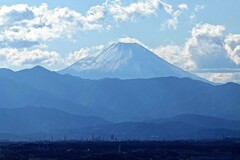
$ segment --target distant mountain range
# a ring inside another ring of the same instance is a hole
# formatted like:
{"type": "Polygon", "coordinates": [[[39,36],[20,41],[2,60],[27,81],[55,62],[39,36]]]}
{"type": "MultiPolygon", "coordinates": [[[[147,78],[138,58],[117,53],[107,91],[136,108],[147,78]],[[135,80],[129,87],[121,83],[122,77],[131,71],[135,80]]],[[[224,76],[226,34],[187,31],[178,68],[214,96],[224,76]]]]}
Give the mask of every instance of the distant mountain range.
{"type": "Polygon", "coordinates": [[[131,140],[135,139],[144,140],[165,140],[188,139],[216,139],[230,137],[240,137],[240,121],[235,121],[206,116],[188,114],[175,116],[176,117],[163,118],[160,120],[154,120],[147,122],[133,122],[111,123],[99,118],[91,117],[85,117],[67,113],[54,109],[27,107],[14,109],[0,109],[0,139],[21,140],[57,140],[70,139],[90,139],[109,140],[112,135],[119,140],[131,140]],[[206,124],[207,120],[211,124],[206,124]]]}
{"type": "Polygon", "coordinates": [[[84,115],[91,115],[100,117],[107,120],[119,122],[124,121],[141,121],[154,118],[166,116],[171,116],[188,113],[222,117],[223,118],[240,119],[240,85],[233,83],[215,86],[207,83],[186,78],[164,77],[148,79],[136,79],[126,80],[112,79],[88,80],[68,75],[63,75],[49,71],[39,66],[32,69],[28,69],[17,72],[4,69],[0,71],[0,75],[1,79],[0,84],[1,89],[0,94],[2,98],[0,102],[0,106],[9,108],[13,107],[34,106],[60,109],[66,112],[84,115]]]}
{"type": "Polygon", "coordinates": [[[96,54],[88,56],[78,61],[72,65],[60,71],[60,73],[65,74],[69,74],[77,76],[88,79],[114,78],[127,79],[148,78],[163,77],[167,77],[171,76],[180,78],[187,77],[192,79],[199,80],[207,82],[208,81],[195,75],[185,71],[169,63],[142,46],[136,43],[127,43],[117,42],[119,43],[114,43],[100,51],[96,54]]]}
{"type": "Polygon", "coordinates": [[[180,115],[177,115],[173,117],[163,118],[154,119],[147,122],[162,124],[160,123],[174,123],[176,122],[183,123],[195,126],[204,128],[217,129],[223,128],[231,130],[240,130],[240,121],[232,120],[228,120],[220,118],[209,116],[200,115],[192,114],[184,114],[180,115]]]}

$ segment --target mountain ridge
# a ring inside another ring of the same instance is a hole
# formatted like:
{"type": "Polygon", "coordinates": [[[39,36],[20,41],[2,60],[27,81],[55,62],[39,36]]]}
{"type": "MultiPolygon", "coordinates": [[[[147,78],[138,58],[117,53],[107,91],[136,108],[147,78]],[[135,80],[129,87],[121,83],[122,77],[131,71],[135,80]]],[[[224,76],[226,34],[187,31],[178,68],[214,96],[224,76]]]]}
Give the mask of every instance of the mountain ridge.
{"type": "Polygon", "coordinates": [[[34,89],[32,94],[27,94],[23,86],[21,89],[21,99],[11,96],[17,93],[12,84],[7,86],[6,90],[0,90],[0,94],[7,96],[1,102],[1,106],[7,106],[4,101],[11,102],[12,106],[29,105],[33,106],[41,104],[44,107],[55,107],[59,109],[63,109],[68,112],[81,114],[98,116],[107,120],[120,122],[125,121],[136,121],[150,119],[165,116],[170,116],[187,113],[199,114],[216,116],[229,119],[240,119],[239,115],[240,93],[240,84],[230,83],[217,86],[211,84],[188,78],[165,77],[145,79],[131,79],[127,80],[115,79],[110,79],[90,80],[68,75],[63,75],[56,72],[45,70],[38,75],[38,68],[17,72],[10,75],[6,74],[2,74],[0,69],[0,77],[5,78],[9,78],[14,85],[27,86],[34,89]],[[46,95],[32,99],[28,98],[40,93],[39,90],[46,95]],[[50,101],[48,97],[56,99],[50,101]]]}

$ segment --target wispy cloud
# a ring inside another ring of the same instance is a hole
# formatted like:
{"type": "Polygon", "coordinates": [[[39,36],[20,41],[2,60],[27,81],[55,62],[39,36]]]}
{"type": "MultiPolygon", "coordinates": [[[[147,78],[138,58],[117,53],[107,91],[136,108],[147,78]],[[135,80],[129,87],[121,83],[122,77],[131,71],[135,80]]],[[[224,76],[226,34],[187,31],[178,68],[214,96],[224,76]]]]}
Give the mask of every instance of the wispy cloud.
{"type": "Polygon", "coordinates": [[[186,10],[188,9],[188,5],[184,3],[183,4],[179,4],[178,6],[178,10],[171,10],[173,11],[169,13],[171,16],[171,18],[166,21],[166,22],[162,24],[161,30],[165,30],[166,28],[171,29],[175,29],[176,31],[179,22],[178,18],[181,16],[185,9],[186,10]]]}
{"type": "Polygon", "coordinates": [[[194,9],[195,12],[198,12],[204,9],[206,7],[203,5],[196,5],[194,9]]]}

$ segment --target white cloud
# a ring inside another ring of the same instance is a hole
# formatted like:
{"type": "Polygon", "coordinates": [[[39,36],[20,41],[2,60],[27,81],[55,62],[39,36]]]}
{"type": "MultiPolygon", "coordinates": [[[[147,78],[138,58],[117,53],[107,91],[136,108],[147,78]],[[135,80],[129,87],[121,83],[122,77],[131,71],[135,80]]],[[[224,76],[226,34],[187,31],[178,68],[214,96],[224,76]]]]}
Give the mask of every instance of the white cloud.
{"type": "Polygon", "coordinates": [[[195,27],[192,30],[192,37],[198,37],[202,36],[207,37],[205,36],[214,37],[219,37],[223,35],[223,31],[225,31],[225,26],[221,25],[215,25],[207,24],[208,23],[200,25],[199,24],[195,27]]]}
{"type": "Polygon", "coordinates": [[[151,49],[149,47],[139,40],[135,38],[129,37],[122,37],[124,38],[120,38],[119,37],[118,42],[127,43],[135,43],[139,44],[148,49],[151,49]]]}
{"type": "Polygon", "coordinates": [[[181,68],[189,70],[196,67],[194,62],[193,62],[189,56],[189,55],[183,53],[183,48],[177,45],[167,45],[165,46],[160,46],[156,48],[152,49],[151,50],[157,55],[170,63],[175,65],[181,68]]]}
{"type": "Polygon", "coordinates": [[[159,0],[159,2],[167,14],[168,13],[170,16],[172,14],[174,10],[173,9],[172,5],[166,3],[166,2],[159,0]]]}
{"type": "Polygon", "coordinates": [[[182,10],[187,9],[188,9],[188,5],[185,3],[181,4],[180,5],[179,3],[178,8],[182,10]]]}
{"type": "MultiPolygon", "coordinates": [[[[0,46],[10,47],[23,46],[19,47],[24,49],[23,44],[29,44],[25,47],[30,47],[36,45],[62,37],[72,38],[76,32],[90,30],[112,29],[112,25],[103,22],[107,19],[107,17],[115,19],[117,21],[134,21],[140,17],[154,15],[158,15],[158,10],[162,8],[165,12],[171,16],[171,19],[167,22],[169,28],[176,28],[178,22],[177,17],[181,14],[179,10],[174,12],[173,7],[162,0],[144,0],[130,3],[130,4],[124,6],[121,0],[106,0],[105,2],[99,5],[93,6],[83,15],[75,10],[72,10],[66,7],[59,7],[51,9],[44,3],[38,6],[31,6],[24,4],[18,4],[10,6],[0,6],[0,46]]],[[[186,4],[180,4],[179,6],[180,10],[188,8],[186,4]]],[[[107,22],[111,24],[111,21],[107,22]]]]}
{"type": "Polygon", "coordinates": [[[71,65],[77,61],[87,56],[88,54],[89,56],[90,48],[82,48],[78,51],[76,51],[69,54],[66,60],[66,64],[69,65],[71,65]]]}
{"type": "Polygon", "coordinates": [[[135,43],[142,44],[142,42],[135,38],[127,37],[122,37],[124,38],[119,38],[118,41],[124,43],[135,43]]]}
{"type": "Polygon", "coordinates": [[[70,59],[80,58],[80,52],[75,52],[70,54],[67,60],[66,60],[56,52],[52,51],[47,51],[47,46],[43,43],[62,37],[71,38],[75,33],[79,31],[92,30],[99,30],[104,26],[99,22],[104,20],[105,16],[105,8],[102,6],[93,6],[87,11],[85,15],[81,15],[80,13],[70,9],[66,7],[60,8],[49,9],[47,4],[43,4],[39,6],[31,6],[24,4],[18,4],[10,6],[0,6],[0,51],[1,67],[6,66],[10,68],[24,68],[25,66],[42,65],[48,67],[62,65],[62,67],[69,63],[70,59]]]}
{"type": "Polygon", "coordinates": [[[20,4],[18,5],[14,5],[10,7],[6,6],[0,6],[0,26],[3,25],[9,25],[13,23],[16,23],[23,20],[32,19],[34,18],[34,13],[30,10],[28,6],[24,4],[20,4]]]}
{"type": "Polygon", "coordinates": [[[231,82],[240,83],[240,73],[198,73],[197,75],[201,77],[209,80],[210,81],[217,83],[224,83],[231,82]]]}
{"type": "Polygon", "coordinates": [[[100,29],[104,26],[98,22],[102,21],[105,17],[105,12],[103,6],[95,6],[91,8],[87,11],[86,16],[84,16],[77,12],[68,8],[61,8],[49,9],[47,4],[43,4],[39,6],[31,6],[20,4],[10,6],[4,6],[0,7],[0,23],[1,27],[0,32],[0,42],[9,43],[15,41],[23,42],[21,41],[30,42],[38,42],[52,40],[60,37],[65,36],[69,38],[75,33],[79,30],[96,30],[100,29]]]}
{"type": "Polygon", "coordinates": [[[240,34],[233,35],[231,34],[227,36],[224,41],[225,42],[224,46],[226,50],[228,55],[233,62],[238,65],[240,64],[240,34]]]}
{"type": "Polygon", "coordinates": [[[151,15],[156,14],[160,7],[161,7],[169,14],[171,14],[173,10],[172,11],[172,6],[166,3],[161,0],[148,0],[132,3],[124,7],[121,0],[116,0],[114,1],[106,4],[109,9],[109,14],[111,14],[115,20],[119,21],[134,20],[138,17],[141,16],[147,16],[151,15]]]}
{"type": "Polygon", "coordinates": [[[225,36],[224,35],[225,27],[220,25],[202,24],[204,25],[198,25],[192,29],[191,36],[186,42],[184,48],[183,53],[191,57],[191,59],[195,64],[196,68],[192,68],[195,69],[211,69],[218,68],[220,69],[224,67],[230,68],[234,67],[234,65],[228,57],[223,46],[225,36]]]}
{"type": "Polygon", "coordinates": [[[235,82],[239,82],[240,75],[234,71],[240,67],[232,62],[237,62],[238,58],[237,56],[238,46],[239,45],[238,41],[239,35],[228,35],[227,37],[224,35],[225,27],[220,25],[202,24],[204,25],[198,25],[192,29],[191,36],[185,43],[183,47],[175,45],[171,45],[161,46],[152,50],[156,53],[156,54],[169,62],[179,67],[189,71],[194,72],[198,75],[211,81],[217,82],[221,83],[231,81],[235,82]],[[231,53],[235,59],[235,61],[229,58],[229,53],[231,53]],[[225,71],[225,70],[229,71],[226,73],[220,73],[225,71]],[[228,54],[225,49],[228,47],[228,54]]]}
{"type": "Polygon", "coordinates": [[[104,20],[105,16],[106,17],[105,13],[106,15],[106,10],[104,6],[98,5],[91,7],[87,12],[86,17],[86,21],[91,22],[97,21],[104,20]]]}
{"type": "Polygon", "coordinates": [[[227,36],[225,33],[225,26],[220,25],[202,24],[203,25],[198,25],[192,29],[191,33],[191,37],[186,41],[183,47],[174,45],[161,46],[153,50],[155,53],[169,62],[179,67],[195,73],[198,75],[211,81],[222,83],[230,81],[240,83],[240,73],[235,71],[240,68],[240,35],[228,34],[227,36]]]}
{"type": "Polygon", "coordinates": [[[22,49],[5,48],[1,48],[0,51],[1,66],[5,66],[6,65],[9,67],[14,67],[19,66],[19,67],[23,66],[27,66],[30,65],[30,66],[39,64],[45,66],[50,66],[55,65],[61,61],[60,55],[56,52],[37,49],[32,50],[22,49]]]}
{"type": "Polygon", "coordinates": [[[76,62],[83,58],[87,57],[88,56],[93,56],[98,55],[98,52],[102,50],[104,47],[104,45],[97,45],[99,46],[95,46],[90,48],[81,48],[80,50],[76,51],[73,52],[68,54],[67,58],[63,58],[64,64],[68,66],[71,65],[76,62]]]}

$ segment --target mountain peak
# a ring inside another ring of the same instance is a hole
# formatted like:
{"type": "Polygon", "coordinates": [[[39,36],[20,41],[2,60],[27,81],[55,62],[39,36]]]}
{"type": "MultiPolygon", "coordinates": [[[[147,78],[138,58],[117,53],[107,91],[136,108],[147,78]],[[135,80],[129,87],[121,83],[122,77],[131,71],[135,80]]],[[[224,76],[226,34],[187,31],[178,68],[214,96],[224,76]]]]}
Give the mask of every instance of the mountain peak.
{"type": "Polygon", "coordinates": [[[113,42],[112,47],[119,48],[131,49],[132,48],[142,48],[147,49],[145,47],[138,43],[134,42],[117,42],[115,43],[114,44],[113,42]]]}
{"type": "Polygon", "coordinates": [[[36,66],[35,66],[32,68],[30,69],[35,70],[48,70],[42,66],[38,65],[36,66]]]}
{"type": "Polygon", "coordinates": [[[38,65],[34,67],[29,69],[25,69],[17,72],[20,73],[25,73],[30,74],[28,73],[37,74],[44,74],[53,72],[51,71],[50,71],[47,69],[39,65],[38,65]]]}
{"type": "Polygon", "coordinates": [[[65,74],[70,74],[84,78],[89,79],[113,78],[128,79],[146,78],[163,77],[167,77],[171,76],[180,78],[187,77],[194,79],[200,80],[200,78],[177,67],[169,63],[152,52],[146,48],[137,43],[132,43],[118,42],[112,44],[104,49],[94,56],[88,56],[78,61],[69,67],[59,72],[65,74]]]}
{"type": "Polygon", "coordinates": [[[3,73],[14,73],[14,71],[10,69],[6,68],[0,68],[0,72],[3,73]]]}

